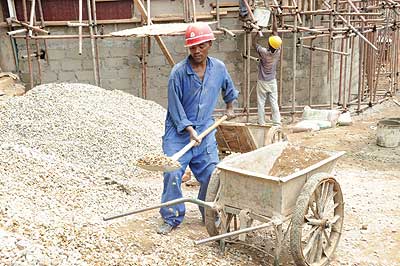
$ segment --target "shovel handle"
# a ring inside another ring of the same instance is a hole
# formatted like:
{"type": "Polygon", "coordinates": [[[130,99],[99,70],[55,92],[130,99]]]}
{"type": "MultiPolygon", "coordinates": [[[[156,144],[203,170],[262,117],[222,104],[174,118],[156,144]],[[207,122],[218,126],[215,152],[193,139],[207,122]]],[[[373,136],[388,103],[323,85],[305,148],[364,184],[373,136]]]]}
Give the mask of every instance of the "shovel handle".
{"type": "MultiPolygon", "coordinates": [[[[211,126],[204,131],[199,135],[198,134],[198,138],[202,139],[203,138],[207,135],[213,130],[218,127],[221,123],[225,121],[228,117],[227,115],[224,115],[211,126]]],[[[176,161],[188,151],[196,144],[196,142],[195,140],[191,140],[188,144],[179,151],[170,158],[176,161]]]]}

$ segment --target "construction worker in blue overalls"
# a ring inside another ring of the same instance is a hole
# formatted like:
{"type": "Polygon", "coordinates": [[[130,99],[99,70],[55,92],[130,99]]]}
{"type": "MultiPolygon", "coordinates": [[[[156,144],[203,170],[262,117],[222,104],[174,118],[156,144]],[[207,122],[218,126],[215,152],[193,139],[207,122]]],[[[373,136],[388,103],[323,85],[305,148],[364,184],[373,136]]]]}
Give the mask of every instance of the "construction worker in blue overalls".
{"type": "MultiPolygon", "coordinates": [[[[212,41],[215,40],[214,35],[208,24],[201,22],[189,24],[186,31],[185,40],[185,46],[189,48],[190,54],[187,58],[175,65],[170,74],[168,85],[168,107],[165,125],[165,133],[163,137],[163,151],[167,156],[171,156],[180,150],[193,139],[198,144],[182,156],[179,160],[181,168],[175,172],[164,173],[164,186],[161,201],[165,202],[182,197],[181,183],[186,167],[189,166],[200,185],[198,196],[199,200],[205,200],[209,179],[219,160],[215,134],[215,130],[202,139],[197,136],[215,122],[212,116],[220,94],[226,104],[225,114],[230,118],[234,117],[233,108],[233,101],[237,99],[238,93],[228,72],[223,62],[215,58],[208,56],[208,52],[212,45],[212,41]]],[[[164,222],[156,229],[159,234],[167,234],[174,228],[181,224],[185,215],[185,204],[181,204],[162,208],[160,212],[164,222]]],[[[199,208],[204,222],[204,207],[199,208]]]]}

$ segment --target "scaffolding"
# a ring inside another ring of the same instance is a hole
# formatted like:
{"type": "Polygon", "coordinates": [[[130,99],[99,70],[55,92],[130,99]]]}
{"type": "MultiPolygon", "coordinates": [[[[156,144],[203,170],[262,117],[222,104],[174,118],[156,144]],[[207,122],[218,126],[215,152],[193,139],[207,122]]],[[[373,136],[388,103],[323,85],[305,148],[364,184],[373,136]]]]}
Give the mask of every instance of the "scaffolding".
{"type": "MultiPolygon", "coordinates": [[[[296,105],[296,63],[298,50],[307,49],[310,53],[308,85],[307,93],[308,105],[317,108],[338,108],[346,111],[351,105],[356,112],[360,112],[364,109],[382,101],[398,92],[400,53],[399,20],[400,0],[303,0],[299,2],[292,0],[253,1],[250,6],[247,1],[243,0],[250,11],[251,20],[244,22],[243,29],[229,29],[221,26],[221,21],[226,13],[238,10],[238,3],[217,1],[210,4],[212,11],[207,14],[196,12],[195,0],[183,0],[183,16],[168,15],[163,18],[151,18],[151,1],[133,0],[134,5],[141,15],[141,19],[132,19],[125,22],[140,23],[140,27],[124,33],[103,34],[98,31],[99,23],[116,23],[112,21],[98,21],[96,14],[96,0],[87,0],[88,21],[82,21],[83,0],[79,0],[79,16],[76,22],[63,22],[68,27],[78,27],[78,35],[50,35],[45,26],[52,24],[44,21],[42,5],[42,0],[31,0],[31,9],[28,15],[27,0],[22,0],[23,8],[23,21],[17,20],[13,0],[7,0],[10,17],[7,21],[10,38],[22,38],[26,41],[30,86],[34,85],[33,58],[37,58],[37,82],[41,82],[41,70],[39,61],[44,53],[48,61],[46,39],[79,39],[79,53],[82,53],[82,38],[90,38],[93,63],[93,73],[95,84],[100,86],[99,49],[97,43],[98,38],[116,38],[129,36],[141,38],[141,76],[142,80],[141,97],[147,98],[147,59],[150,50],[151,38],[155,39],[170,65],[174,66],[175,62],[163,41],[162,36],[176,36],[184,34],[185,23],[201,20],[216,23],[216,29],[214,33],[218,35],[243,36],[244,50],[242,54],[244,71],[242,91],[243,101],[240,108],[235,108],[236,113],[248,117],[255,114],[257,108],[251,106],[251,61],[259,59],[251,55],[251,34],[258,30],[265,34],[271,33],[270,27],[259,27],[251,11],[261,6],[276,12],[279,23],[278,33],[292,42],[292,59],[291,64],[293,73],[290,96],[290,106],[282,103],[282,88],[283,72],[281,63],[277,71],[279,102],[282,113],[294,117],[305,105],[296,105]],[[312,103],[313,72],[314,66],[313,61],[315,52],[327,54],[327,89],[329,93],[329,103],[312,103]],[[351,89],[354,74],[355,56],[356,52],[358,56],[357,94],[352,94],[351,89]],[[334,75],[333,63],[339,60],[339,85],[335,88],[333,83],[334,75]],[[315,46],[316,40],[325,40],[327,47],[315,46]],[[89,27],[89,34],[82,34],[82,27],[89,27]],[[30,43],[35,42],[36,51],[32,53],[30,43]],[[36,4],[40,14],[36,14],[36,4]],[[174,24],[170,22],[182,22],[174,24]]],[[[281,62],[286,51],[284,45],[281,54],[281,62]]]]}

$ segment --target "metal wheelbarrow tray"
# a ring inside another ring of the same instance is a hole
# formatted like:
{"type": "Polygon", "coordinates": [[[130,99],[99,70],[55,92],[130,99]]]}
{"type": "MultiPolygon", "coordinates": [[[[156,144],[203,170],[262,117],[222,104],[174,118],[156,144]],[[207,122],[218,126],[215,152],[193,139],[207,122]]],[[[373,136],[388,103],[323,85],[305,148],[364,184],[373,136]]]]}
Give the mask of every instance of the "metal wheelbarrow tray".
{"type": "Polygon", "coordinates": [[[225,238],[237,241],[246,241],[246,233],[273,226],[276,237],[274,260],[274,264],[278,265],[283,241],[290,230],[290,250],[296,265],[327,265],[331,260],[341,235],[343,223],[344,205],[340,185],[330,173],[338,160],[345,152],[333,152],[302,147],[307,151],[317,151],[324,154],[326,158],[318,161],[310,166],[283,177],[269,176],[268,174],[276,161],[288,145],[288,142],[277,142],[247,153],[228,157],[218,165],[211,177],[205,202],[197,199],[187,198],[178,199],[155,206],[109,218],[111,219],[165,206],[169,206],[184,202],[190,202],[207,207],[205,221],[207,230],[211,238],[195,241],[196,245],[219,240],[222,250],[225,246],[225,238]]]}

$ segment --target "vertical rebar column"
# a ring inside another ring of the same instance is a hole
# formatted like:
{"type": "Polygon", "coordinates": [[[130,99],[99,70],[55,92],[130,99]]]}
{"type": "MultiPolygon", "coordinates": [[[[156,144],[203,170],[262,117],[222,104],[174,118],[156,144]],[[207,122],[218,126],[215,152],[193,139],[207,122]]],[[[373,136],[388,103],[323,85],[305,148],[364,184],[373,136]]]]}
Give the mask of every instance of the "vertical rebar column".
{"type": "Polygon", "coordinates": [[[192,0],[192,4],[193,18],[193,22],[197,22],[196,11],[196,4],[195,0],[192,0]]]}
{"type": "MultiPolygon", "coordinates": [[[[349,80],[348,91],[348,97],[347,97],[349,104],[351,100],[352,78],[353,70],[354,52],[354,47],[355,43],[354,40],[354,36],[352,36],[351,39],[351,49],[350,66],[349,80]]],[[[347,104],[345,100],[344,102],[344,106],[342,107],[346,108],[347,106],[347,104]]]]}
{"type": "MultiPolygon", "coordinates": [[[[98,86],[102,87],[101,86],[100,65],[99,58],[99,50],[97,37],[96,36],[95,38],[95,49],[96,55],[95,53],[96,64],[96,68],[98,80],[98,86]]],[[[93,22],[94,32],[95,36],[99,35],[98,34],[97,21],[97,15],[96,0],[91,0],[92,2],[92,6],[93,22]]]]}
{"type": "Polygon", "coordinates": [[[246,70],[246,74],[247,78],[246,83],[246,118],[247,116],[246,121],[249,122],[250,101],[250,92],[251,80],[250,75],[251,69],[250,65],[251,63],[250,59],[251,47],[251,32],[246,31],[246,40],[247,44],[246,54],[246,66],[247,64],[246,70]]]}
{"type": "MultiPolygon", "coordinates": [[[[348,56],[345,56],[344,61],[344,67],[343,84],[343,107],[347,106],[346,105],[347,100],[346,97],[346,90],[347,72],[348,60],[348,56]]],[[[347,55],[348,53],[348,47],[349,43],[348,38],[347,36],[345,39],[345,51],[347,55]]]]}
{"type": "MultiPolygon", "coordinates": [[[[45,24],[43,10],[41,0],[38,0],[38,6],[40,18],[40,20],[42,28],[45,28],[45,24]]],[[[45,38],[43,41],[45,49],[45,59],[47,63],[49,63],[48,52],[47,40],[45,38]]]]}
{"type": "MultiPolygon", "coordinates": [[[[332,9],[329,15],[330,20],[329,21],[329,29],[330,33],[328,45],[329,52],[328,55],[328,72],[329,86],[329,90],[330,98],[329,96],[330,102],[330,108],[333,109],[333,96],[332,77],[332,62],[333,58],[332,57],[333,33],[333,19],[332,9]]],[[[332,5],[332,0],[331,1],[331,7],[332,5]]]]}
{"type": "Polygon", "coordinates": [[[142,76],[142,89],[141,94],[142,92],[142,98],[145,99],[147,98],[147,72],[146,47],[146,39],[147,38],[143,37],[141,39],[141,56],[142,76]]]}
{"type": "Polygon", "coordinates": [[[79,39],[79,55],[83,54],[82,53],[82,19],[83,13],[82,15],[83,11],[83,3],[82,1],[84,0],[79,0],[79,25],[78,29],[79,39]]]}
{"type": "MultiPolygon", "coordinates": [[[[282,105],[283,85],[283,69],[282,65],[284,53],[284,44],[281,48],[281,51],[279,63],[279,82],[278,99],[278,103],[280,110],[282,105]]],[[[284,25],[284,16],[281,16],[281,25],[284,25]]],[[[284,38],[284,33],[282,33],[282,41],[284,38]]]]}
{"type": "MultiPolygon", "coordinates": [[[[308,105],[311,106],[312,104],[312,83],[313,65],[313,57],[314,53],[312,49],[309,49],[310,53],[310,61],[309,80],[308,101],[308,105]]],[[[308,1],[309,5],[309,10],[312,11],[314,10],[314,6],[315,0],[310,0],[308,1]]],[[[310,28],[314,28],[314,23],[313,14],[310,14],[310,28]]],[[[314,39],[315,38],[310,39],[310,47],[313,47],[313,43],[314,39]]]]}
{"type": "MultiPolygon", "coordinates": [[[[31,53],[29,32],[27,30],[25,38],[27,52],[28,68],[29,72],[30,82],[29,88],[32,89],[34,84],[33,83],[33,72],[31,58],[31,53]]],[[[26,23],[28,22],[27,19],[28,15],[27,14],[27,5],[26,0],[22,0],[23,10],[23,15],[25,24],[26,23]]]]}
{"type": "MultiPolygon", "coordinates": [[[[340,61],[339,78],[339,88],[338,99],[338,103],[339,105],[342,101],[342,87],[343,67],[343,54],[341,54],[340,57],[340,61]]],[[[341,41],[341,46],[340,51],[343,52],[344,52],[344,38],[342,38],[341,41]]]]}
{"type": "MultiPolygon", "coordinates": [[[[314,53],[312,49],[309,49],[310,53],[310,62],[309,79],[308,97],[308,105],[311,106],[312,104],[312,82],[313,64],[313,53],[314,53]]],[[[310,47],[313,47],[313,40],[315,39],[311,39],[310,42],[310,47]]]]}
{"type": "Polygon", "coordinates": [[[90,35],[92,57],[93,65],[93,70],[95,85],[98,86],[99,86],[98,78],[97,73],[96,53],[95,48],[95,39],[93,29],[93,25],[91,7],[91,0],[87,0],[87,5],[88,19],[90,35]]]}
{"type": "Polygon", "coordinates": [[[217,28],[219,29],[221,25],[220,24],[220,0],[216,0],[216,12],[217,24],[217,28]]]}
{"type": "MultiPolygon", "coordinates": [[[[363,86],[364,80],[363,78],[365,70],[364,63],[364,43],[366,42],[363,42],[362,38],[358,37],[359,39],[359,65],[358,92],[357,107],[357,111],[358,113],[361,109],[361,102],[363,94],[362,92],[363,90],[363,86]]],[[[365,23],[363,22],[361,22],[361,31],[363,34],[364,30],[364,27],[365,23]]],[[[364,5],[366,4],[364,3],[363,3],[364,5]]]]}
{"type": "Polygon", "coordinates": [[[293,16],[294,20],[293,37],[293,51],[292,56],[293,54],[292,63],[293,74],[292,91],[292,106],[291,115],[292,123],[294,120],[295,111],[296,103],[296,72],[297,46],[296,48],[297,40],[297,21],[298,7],[296,6],[295,12],[297,13],[293,16]]]}

